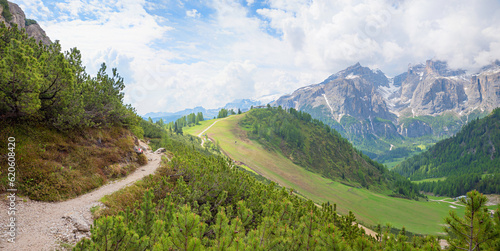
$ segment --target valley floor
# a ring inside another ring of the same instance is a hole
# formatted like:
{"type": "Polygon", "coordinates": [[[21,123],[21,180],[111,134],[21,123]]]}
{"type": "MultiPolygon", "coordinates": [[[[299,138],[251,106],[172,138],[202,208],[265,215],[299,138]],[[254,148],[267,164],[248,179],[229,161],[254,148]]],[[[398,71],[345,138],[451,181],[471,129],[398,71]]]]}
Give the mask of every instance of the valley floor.
{"type": "MultiPolygon", "coordinates": [[[[14,244],[7,242],[6,229],[7,219],[6,210],[1,212],[0,223],[0,250],[53,250],[60,247],[61,243],[75,243],[80,237],[89,235],[88,229],[92,222],[91,208],[100,205],[99,201],[102,197],[113,193],[125,187],[130,185],[146,176],[154,173],[159,166],[161,161],[161,155],[150,152],[145,152],[150,162],[138,168],[135,172],[124,178],[103,186],[91,192],[70,200],[55,203],[31,201],[31,200],[17,197],[17,238],[14,244]]],[[[0,203],[3,208],[8,208],[7,204],[6,195],[2,195],[0,203]]],[[[141,146],[148,147],[142,141],[141,146]]]]}

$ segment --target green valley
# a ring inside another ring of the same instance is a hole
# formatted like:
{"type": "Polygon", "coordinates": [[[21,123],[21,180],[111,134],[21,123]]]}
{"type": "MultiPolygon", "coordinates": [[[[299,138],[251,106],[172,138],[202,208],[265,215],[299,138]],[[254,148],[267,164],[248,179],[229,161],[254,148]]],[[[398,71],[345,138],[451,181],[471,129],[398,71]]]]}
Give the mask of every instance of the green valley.
{"type": "MultiPolygon", "coordinates": [[[[437,234],[442,232],[442,219],[448,214],[449,210],[458,210],[458,214],[462,213],[463,208],[452,209],[448,203],[430,202],[422,200],[418,201],[391,197],[389,189],[379,193],[362,188],[345,185],[310,171],[294,163],[278,151],[262,145],[256,140],[251,140],[248,136],[249,132],[240,126],[241,122],[252,112],[239,115],[231,116],[224,120],[220,120],[206,132],[209,137],[218,142],[225,153],[239,164],[247,166],[261,175],[285,187],[291,188],[296,192],[320,204],[328,202],[337,204],[338,211],[346,215],[349,211],[353,211],[359,221],[370,226],[388,223],[395,227],[400,228],[404,227],[409,231],[416,233],[437,234]]],[[[190,131],[194,135],[213,123],[191,127],[190,131]]]]}
{"type": "Polygon", "coordinates": [[[419,182],[419,190],[439,195],[450,196],[456,196],[463,195],[467,192],[474,189],[484,193],[492,193],[496,194],[500,193],[500,158],[498,152],[500,145],[500,109],[497,108],[489,115],[481,119],[475,119],[466,125],[454,136],[439,142],[427,151],[402,162],[394,168],[395,171],[412,180],[416,181],[425,179],[426,182],[419,182]]]}

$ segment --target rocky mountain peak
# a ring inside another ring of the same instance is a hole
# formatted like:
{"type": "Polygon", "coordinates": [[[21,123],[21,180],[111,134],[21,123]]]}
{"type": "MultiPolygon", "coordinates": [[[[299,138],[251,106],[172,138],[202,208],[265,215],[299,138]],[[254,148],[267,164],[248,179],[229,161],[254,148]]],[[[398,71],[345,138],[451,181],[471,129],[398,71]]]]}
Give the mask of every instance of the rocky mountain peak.
{"type": "Polygon", "coordinates": [[[373,70],[367,67],[363,67],[358,61],[357,63],[347,68],[332,75],[320,84],[325,84],[337,79],[349,79],[360,78],[364,79],[373,84],[376,89],[380,86],[389,86],[390,81],[383,72],[377,69],[373,70]]]}
{"type": "Polygon", "coordinates": [[[495,60],[495,61],[488,65],[481,68],[480,72],[482,72],[495,71],[500,70],[500,60],[495,60]]]}
{"type": "Polygon", "coordinates": [[[426,74],[431,75],[435,75],[445,77],[455,76],[462,75],[466,73],[465,71],[460,69],[454,70],[449,69],[448,66],[447,62],[441,61],[427,60],[425,70],[426,74]]]}
{"type": "Polygon", "coordinates": [[[7,1],[8,5],[6,6],[0,5],[0,22],[4,22],[7,27],[11,27],[16,24],[18,29],[26,29],[26,33],[31,37],[38,41],[41,41],[42,43],[47,45],[51,43],[51,41],[44,31],[37,23],[32,20],[28,23],[25,14],[21,8],[17,4],[7,1]]]}

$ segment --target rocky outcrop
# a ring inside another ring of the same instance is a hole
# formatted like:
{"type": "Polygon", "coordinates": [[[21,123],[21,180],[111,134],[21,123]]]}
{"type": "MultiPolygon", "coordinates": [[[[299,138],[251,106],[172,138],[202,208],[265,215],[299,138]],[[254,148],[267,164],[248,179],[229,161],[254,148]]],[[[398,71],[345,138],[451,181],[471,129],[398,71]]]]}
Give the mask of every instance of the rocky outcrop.
{"type": "Polygon", "coordinates": [[[9,5],[8,11],[10,12],[11,16],[10,20],[6,20],[4,13],[4,9],[0,4],[0,13],[3,13],[0,16],[0,22],[4,22],[7,27],[12,27],[14,24],[17,25],[18,29],[26,29],[26,33],[27,33],[29,37],[35,38],[36,41],[41,41],[42,43],[47,45],[51,43],[51,41],[42,28],[36,23],[31,24],[26,27],[26,17],[23,11],[18,5],[14,3],[8,2],[8,7],[9,5]]]}
{"type": "Polygon", "coordinates": [[[421,137],[427,135],[431,135],[433,132],[431,126],[426,123],[422,121],[416,120],[414,120],[407,123],[403,123],[399,126],[398,131],[399,134],[405,137],[414,138],[421,137]]]}
{"type": "Polygon", "coordinates": [[[27,27],[26,26],[26,31],[29,36],[34,38],[37,41],[42,41],[42,43],[47,45],[51,43],[51,41],[42,28],[37,24],[32,24],[27,27]]]}
{"type": "Polygon", "coordinates": [[[468,98],[468,103],[469,107],[474,108],[479,108],[485,110],[491,110],[497,107],[500,102],[500,61],[496,61],[490,65],[483,68],[481,72],[472,76],[470,81],[465,87],[466,94],[468,98]]]}

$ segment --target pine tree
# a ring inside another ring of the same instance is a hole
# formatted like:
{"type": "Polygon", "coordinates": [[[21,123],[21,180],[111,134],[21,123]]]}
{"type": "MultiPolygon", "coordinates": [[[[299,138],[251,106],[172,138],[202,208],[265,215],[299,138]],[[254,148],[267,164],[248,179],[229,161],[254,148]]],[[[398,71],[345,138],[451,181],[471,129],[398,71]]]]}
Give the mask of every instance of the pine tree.
{"type": "Polygon", "coordinates": [[[450,245],[461,250],[479,250],[489,246],[494,239],[499,237],[499,233],[495,228],[485,205],[487,198],[475,190],[467,193],[467,198],[461,198],[460,201],[466,205],[466,209],[464,218],[460,218],[455,211],[450,211],[450,215],[445,220],[448,227],[444,229],[448,236],[450,245]]]}

